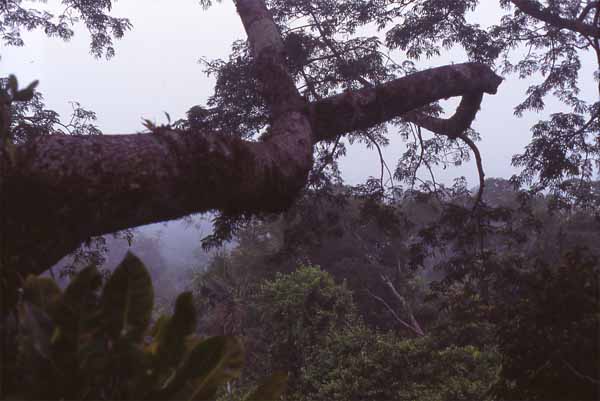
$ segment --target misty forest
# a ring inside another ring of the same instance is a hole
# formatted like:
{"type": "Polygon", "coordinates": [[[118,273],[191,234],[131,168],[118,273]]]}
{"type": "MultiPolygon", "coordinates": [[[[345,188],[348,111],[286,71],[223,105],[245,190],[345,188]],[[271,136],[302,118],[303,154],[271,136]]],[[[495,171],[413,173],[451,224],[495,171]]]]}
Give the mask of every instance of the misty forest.
{"type": "MultiPolygon", "coordinates": [[[[137,129],[106,129],[99,112],[70,94],[70,113],[44,89],[45,78],[62,80],[65,92],[74,74],[54,69],[32,78],[8,59],[38,42],[63,45],[106,69],[128,53],[119,46],[136,33],[137,16],[154,2],[97,0],[0,0],[0,398],[8,400],[392,400],[415,401],[526,400],[599,400],[600,396],[600,1],[584,0],[193,0],[200,14],[226,9],[240,29],[233,43],[220,19],[201,19],[224,57],[204,58],[205,36],[180,35],[181,47],[197,61],[190,70],[211,80],[209,94],[166,67],[189,62],[172,58],[177,46],[148,31],[144,37],[162,51],[151,56],[165,71],[147,82],[153,101],[176,102],[152,85],[181,86],[180,94],[196,99],[180,111],[174,106],[155,119],[129,113],[137,129]],[[71,43],[84,37],[84,56],[71,43]],[[348,168],[365,173],[359,180],[347,173],[348,168]],[[127,2],[131,16],[119,13],[127,2]],[[507,149],[512,156],[493,159],[507,149]]],[[[137,104],[143,96],[123,88],[100,103],[137,104]]],[[[163,2],[165,8],[184,19],[183,2],[163,2]]],[[[137,66],[117,73],[133,80],[137,66]]],[[[91,71],[82,71],[86,81],[98,81],[91,71]]],[[[179,21],[164,20],[177,32],[179,21]]]]}

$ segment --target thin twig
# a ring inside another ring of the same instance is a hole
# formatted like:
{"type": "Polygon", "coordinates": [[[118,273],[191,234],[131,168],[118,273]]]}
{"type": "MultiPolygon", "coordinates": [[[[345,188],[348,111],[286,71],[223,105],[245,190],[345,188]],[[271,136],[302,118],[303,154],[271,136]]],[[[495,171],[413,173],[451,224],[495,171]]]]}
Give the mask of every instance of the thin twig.
{"type": "Polygon", "coordinates": [[[476,163],[479,177],[479,187],[478,192],[476,196],[474,206],[473,204],[473,209],[475,209],[482,203],[482,199],[485,183],[485,174],[483,168],[482,158],[479,150],[474,141],[469,138],[466,134],[463,134],[458,137],[466,143],[473,152],[475,156],[476,163]]]}
{"type": "Polygon", "coordinates": [[[381,169],[380,176],[380,181],[381,187],[383,192],[385,192],[384,179],[384,171],[387,170],[389,177],[389,179],[393,187],[393,176],[386,162],[384,157],[380,145],[376,141],[369,133],[365,131],[365,134],[367,137],[373,144],[377,150],[380,160],[381,169]]]}
{"type": "Polygon", "coordinates": [[[595,384],[600,384],[600,380],[594,378],[581,373],[578,371],[570,364],[564,359],[561,359],[562,361],[569,370],[573,373],[580,378],[588,381],[595,384]]]}
{"type": "Polygon", "coordinates": [[[421,335],[425,335],[422,329],[414,316],[412,309],[409,304],[406,300],[397,290],[391,281],[388,277],[382,274],[381,278],[383,281],[393,293],[396,298],[400,301],[402,305],[406,310],[411,320],[412,325],[417,332],[421,335]]]}
{"type": "Polygon", "coordinates": [[[396,320],[396,321],[416,334],[420,336],[424,336],[424,333],[421,331],[419,331],[414,327],[399,317],[395,311],[391,307],[384,299],[372,293],[371,291],[367,289],[367,291],[370,296],[384,305],[396,320]]]}

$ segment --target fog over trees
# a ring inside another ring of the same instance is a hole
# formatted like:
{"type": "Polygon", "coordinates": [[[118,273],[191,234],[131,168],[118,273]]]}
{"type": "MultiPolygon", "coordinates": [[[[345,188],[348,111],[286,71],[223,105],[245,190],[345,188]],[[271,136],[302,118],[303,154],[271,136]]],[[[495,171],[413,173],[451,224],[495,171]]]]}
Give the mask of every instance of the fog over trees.
{"type": "MultiPolygon", "coordinates": [[[[600,280],[600,2],[588,0],[497,0],[489,12],[491,0],[234,0],[235,10],[245,37],[232,43],[229,55],[199,63],[215,83],[211,93],[198,94],[182,116],[142,119],[138,129],[101,129],[96,112],[75,101],[70,116],[60,115],[44,103],[43,83],[25,81],[18,70],[3,72],[0,84],[0,260],[2,308],[2,396],[36,399],[337,399],[465,400],[474,399],[598,399],[600,280]],[[502,155],[521,131],[531,139],[506,159],[505,177],[490,178],[480,144],[490,135],[502,155]],[[359,144],[376,156],[374,172],[360,182],[344,180],[344,166],[365,164],[351,144],[359,144]],[[181,218],[188,234],[161,241],[160,224],[181,218]],[[493,100],[525,79],[528,87],[510,94],[511,104],[493,100]],[[476,181],[468,182],[457,170],[467,163],[476,181]],[[525,115],[530,127],[514,123],[525,115]],[[200,217],[211,219],[212,229],[200,217]]],[[[135,32],[134,15],[117,15],[111,1],[63,0],[50,5],[26,0],[0,3],[1,56],[14,47],[26,48],[30,30],[47,40],[68,42],[75,34],[88,34],[90,55],[108,64],[119,55],[118,41],[135,32]]],[[[181,75],[151,77],[188,95],[199,91],[181,75]]],[[[116,88],[107,101],[136,103],[136,92],[116,88]]],[[[200,39],[183,35],[177,43],[197,58],[200,39]]],[[[168,42],[153,54],[157,64],[170,59],[168,42]]],[[[210,10],[221,5],[201,0],[197,7],[210,10]]],[[[69,68],[46,74],[62,74],[68,88],[69,68]]],[[[145,38],[154,45],[162,39],[154,33],[145,38]]],[[[163,101],[159,91],[144,96],[163,101]]]]}

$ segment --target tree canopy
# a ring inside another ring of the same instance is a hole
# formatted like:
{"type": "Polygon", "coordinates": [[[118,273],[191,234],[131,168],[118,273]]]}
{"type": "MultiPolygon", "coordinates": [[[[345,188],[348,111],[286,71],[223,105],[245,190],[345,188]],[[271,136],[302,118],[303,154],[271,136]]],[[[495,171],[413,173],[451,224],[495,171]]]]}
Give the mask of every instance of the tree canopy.
{"type": "MultiPolygon", "coordinates": [[[[21,274],[40,273],[92,236],[205,211],[220,211],[215,241],[227,237],[237,221],[247,215],[287,210],[305,189],[319,189],[339,179],[336,161],[345,151],[339,140],[344,136],[379,148],[388,142],[388,130],[400,131],[408,146],[393,172],[382,160],[382,176],[363,185],[362,191],[384,198],[393,198],[416,185],[431,192],[443,191],[433,177],[419,184],[419,169],[431,170],[432,166],[453,164],[474,156],[480,173],[480,190],[484,182],[483,166],[476,142],[480,136],[470,128],[484,96],[502,90],[502,78],[529,77],[535,80],[514,113],[542,110],[549,95],[557,98],[565,105],[532,128],[532,142],[512,162],[523,170],[513,181],[534,190],[553,190],[567,202],[594,205],[589,195],[600,153],[599,101],[582,98],[579,85],[594,85],[594,77],[579,77],[582,54],[592,52],[600,63],[599,5],[593,1],[499,0],[506,14],[492,26],[482,26],[471,18],[472,10],[486,5],[474,0],[435,1],[431,0],[381,1],[351,0],[285,1],[239,0],[234,2],[248,39],[234,43],[229,59],[207,62],[207,72],[216,76],[216,89],[206,105],[191,106],[186,119],[159,126],[147,124],[147,134],[97,135],[91,112],[78,108],[71,124],[61,123],[53,112],[45,109],[39,93],[25,103],[16,97],[17,89],[9,80],[3,81],[1,170],[3,265],[15,266],[21,274]],[[466,59],[453,64],[420,71],[418,60],[439,54],[454,46],[464,49],[466,59]],[[460,96],[461,102],[450,118],[444,118],[439,100],[460,96]],[[368,27],[380,30],[376,37],[362,34],[368,27]],[[390,56],[391,50],[401,55],[398,61],[390,56]],[[397,182],[390,186],[388,174],[397,182]]],[[[91,54],[109,57],[114,54],[113,42],[132,28],[129,20],[111,15],[111,1],[91,2],[64,1],[65,11],[55,16],[39,7],[27,8],[27,1],[19,0],[0,4],[0,29],[4,45],[23,46],[22,30],[43,29],[46,35],[69,39],[76,19],[82,21],[91,34],[91,54]]],[[[481,204],[481,193],[473,203],[481,204]]]]}
{"type": "MultiPolygon", "coordinates": [[[[99,130],[95,113],[76,104],[68,122],[46,106],[36,83],[18,82],[19,71],[0,80],[0,353],[0,393],[10,398],[179,399],[279,399],[287,384],[286,400],[406,399],[411,400],[598,399],[600,244],[600,2],[568,0],[497,0],[503,14],[486,26],[473,17],[492,1],[468,0],[234,0],[246,38],[233,43],[228,59],[203,61],[206,72],[216,78],[214,92],[205,104],[191,104],[185,118],[159,125],[144,120],[145,131],[116,135],[99,130]],[[141,260],[128,253],[106,280],[94,259],[61,290],[55,281],[39,275],[94,236],[207,211],[215,212],[214,231],[202,243],[210,249],[232,238],[236,241],[198,268],[168,315],[167,280],[156,273],[166,265],[153,240],[137,242],[141,260]],[[527,77],[532,84],[514,108],[515,118],[531,111],[549,115],[531,127],[531,142],[511,162],[521,170],[509,180],[487,178],[473,123],[485,97],[505,89],[504,81],[527,77]],[[345,186],[338,162],[346,151],[345,142],[362,142],[380,154],[380,174],[359,185],[345,186]],[[474,158],[480,186],[470,190],[464,178],[443,186],[436,177],[436,168],[457,165],[474,158]],[[396,165],[388,165],[381,150],[397,132],[407,145],[396,165]],[[455,63],[424,69],[422,60],[459,49],[455,63]],[[593,59],[596,72],[586,77],[582,59],[593,59]],[[449,112],[442,107],[447,98],[456,98],[458,106],[449,112]]],[[[24,46],[24,30],[42,30],[46,36],[69,40],[80,22],[90,32],[92,56],[112,58],[116,41],[134,27],[128,19],[113,15],[112,1],[62,0],[58,14],[33,0],[0,1],[0,41],[7,46],[24,46]]]]}
{"type": "Polygon", "coordinates": [[[553,196],[520,197],[507,180],[487,179],[484,199],[488,208],[478,223],[468,221],[469,199],[458,193],[451,208],[434,198],[406,198],[392,205],[348,193],[343,194],[344,201],[315,192],[275,219],[259,219],[238,232],[236,248],[215,256],[205,269],[199,269],[192,286],[201,304],[201,325],[208,333],[242,336],[250,358],[240,386],[278,369],[290,372],[287,400],[335,399],[463,400],[597,400],[600,315],[598,244],[600,226],[593,222],[593,212],[557,213],[552,206],[553,196]],[[486,234],[479,236],[477,226],[486,234]]]}

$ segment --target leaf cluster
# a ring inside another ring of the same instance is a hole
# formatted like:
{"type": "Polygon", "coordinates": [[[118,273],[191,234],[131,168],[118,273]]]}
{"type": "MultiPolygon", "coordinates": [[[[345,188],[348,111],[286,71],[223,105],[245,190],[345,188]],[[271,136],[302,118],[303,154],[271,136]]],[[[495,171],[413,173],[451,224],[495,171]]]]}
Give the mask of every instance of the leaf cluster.
{"type": "Polygon", "coordinates": [[[62,1],[61,13],[54,13],[39,6],[28,8],[24,0],[12,0],[0,3],[0,38],[5,46],[24,46],[24,41],[22,35],[23,30],[31,31],[39,28],[49,37],[57,37],[66,41],[73,37],[74,33],[73,26],[81,21],[90,33],[90,52],[96,57],[112,58],[115,53],[113,39],[121,39],[127,30],[131,29],[132,25],[129,19],[111,16],[112,0],[87,1],[67,0],[62,1]]]}
{"type": "MultiPolygon", "coordinates": [[[[173,316],[162,315],[151,327],[151,318],[154,296],[150,275],[140,260],[129,252],[102,288],[102,276],[94,266],[87,267],[77,274],[63,292],[51,278],[29,276],[23,285],[23,300],[18,306],[18,347],[15,365],[8,369],[3,369],[3,376],[8,373],[12,388],[3,388],[3,398],[10,399],[97,399],[202,400],[215,399],[222,386],[239,375],[244,363],[244,350],[239,339],[229,336],[203,338],[195,334],[197,317],[191,293],[185,292],[177,297],[173,316]]],[[[277,375],[263,382],[246,400],[255,400],[257,396],[269,395],[269,399],[278,398],[286,381],[277,375]]]]}

